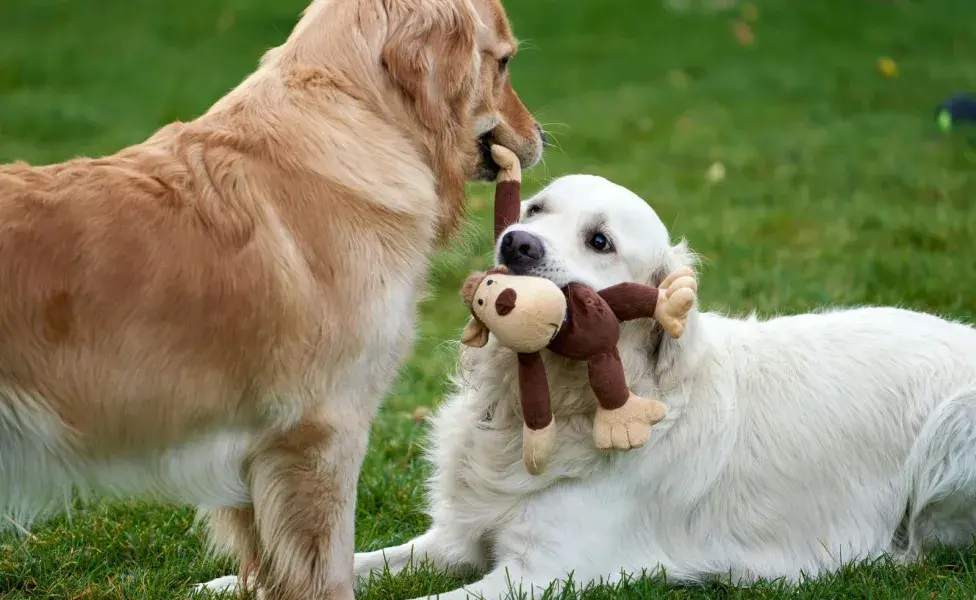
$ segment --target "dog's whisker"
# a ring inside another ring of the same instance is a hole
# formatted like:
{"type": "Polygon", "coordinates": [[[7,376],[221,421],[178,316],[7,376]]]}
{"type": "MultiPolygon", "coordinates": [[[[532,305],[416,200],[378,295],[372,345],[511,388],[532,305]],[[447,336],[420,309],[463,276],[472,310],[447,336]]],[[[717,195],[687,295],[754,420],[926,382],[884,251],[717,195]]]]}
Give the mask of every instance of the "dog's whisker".
{"type": "Polygon", "coordinates": [[[534,40],[530,38],[521,38],[516,41],[516,46],[519,51],[528,50],[541,50],[540,46],[536,45],[534,40]]]}
{"type": "Polygon", "coordinates": [[[561,154],[565,154],[558,136],[554,135],[549,135],[549,147],[554,148],[561,154]]]}
{"type": "Polygon", "coordinates": [[[549,167],[545,155],[543,155],[540,159],[538,164],[542,172],[541,177],[535,174],[539,172],[534,169],[523,174],[523,178],[526,180],[537,184],[544,185],[551,181],[552,179],[549,173],[549,167]]]}
{"type": "Polygon", "coordinates": [[[540,126],[541,126],[548,131],[550,130],[547,128],[555,127],[559,127],[567,129],[572,129],[572,127],[566,123],[556,122],[539,122],[540,126]]]}

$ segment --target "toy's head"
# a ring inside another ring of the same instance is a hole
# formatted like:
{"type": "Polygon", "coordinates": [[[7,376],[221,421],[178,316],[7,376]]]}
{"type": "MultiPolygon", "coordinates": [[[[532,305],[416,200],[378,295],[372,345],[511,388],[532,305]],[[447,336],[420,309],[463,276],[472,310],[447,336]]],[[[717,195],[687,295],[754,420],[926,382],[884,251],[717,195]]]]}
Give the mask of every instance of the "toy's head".
{"type": "Polygon", "coordinates": [[[462,286],[462,298],[471,311],[472,317],[462,333],[461,343],[474,347],[483,347],[487,342],[490,330],[502,345],[521,353],[536,352],[546,347],[559,330],[565,318],[567,308],[565,295],[552,281],[539,277],[509,275],[502,268],[471,274],[462,286]]]}

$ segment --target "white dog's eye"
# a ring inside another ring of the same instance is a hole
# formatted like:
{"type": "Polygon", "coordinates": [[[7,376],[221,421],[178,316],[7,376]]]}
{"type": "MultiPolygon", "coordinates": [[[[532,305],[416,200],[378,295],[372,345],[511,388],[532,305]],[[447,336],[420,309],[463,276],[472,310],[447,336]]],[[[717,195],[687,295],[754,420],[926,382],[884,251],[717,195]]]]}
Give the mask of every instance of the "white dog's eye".
{"type": "Polygon", "coordinates": [[[526,212],[526,216],[532,216],[537,214],[541,212],[542,210],[541,206],[537,204],[528,207],[526,212]]]}
{"type": "Polygon", "coordinates": [[[612,252],[614,248],[612,243],[608,237],[601,233],[597,232],[597,233],[592,234],[587,242],[592,248],[600,252],[612,252]]]}

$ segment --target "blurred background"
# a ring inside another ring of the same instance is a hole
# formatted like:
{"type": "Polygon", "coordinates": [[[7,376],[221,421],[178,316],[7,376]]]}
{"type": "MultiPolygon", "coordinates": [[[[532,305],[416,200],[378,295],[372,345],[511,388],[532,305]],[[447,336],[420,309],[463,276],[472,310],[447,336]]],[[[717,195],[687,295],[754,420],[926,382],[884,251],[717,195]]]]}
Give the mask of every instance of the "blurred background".
{"type": "MultiPolygon", "coordinates": [[[[739,314],[757,311],[762,316],[813,309],[825,304],[894,304],[968,320],[976,314],[976,209],[976,134],[958,126],[949,135],[936,127],[935,106],[955,92],[976,90],[976,4],[971,0],[757,0],[508,0],[507,8],[522,48],[510,68],[517,91],[556,140],[543,164],[526,174],[526,195],[554,177],[578,171],[602,175],[643,195],[677,237],[685,236],[705,260],[700,277],[703,308],[739,314]]],[[[55,162],[79,155],[99,155],[141,140],[167,122],[192,119],[250,72],[265,49],[284,41],[306,0],[0,0],[0,161],[55,162]]],[[[78,505],[72,517],[38,526],[25,541],[0,536],[0,598],[170,598],[189,583],[223,574],[231,563],[204,558],[190,510],[138,503],[78,505]]],[[[372,548],[404,540],[426,527],[421,507],[423,416],[444,395],[464,312],[455,295],[467,270],[488,264],[491,187],[471,186],[472,219],[459,242],[438,254],[417,348],[375,426],[370,453],[361,478],[357,547],[372,548]]],[[[368,593],[369,598],[390,598],[450,583],[429,577],[391,579],[368,593]]]]}

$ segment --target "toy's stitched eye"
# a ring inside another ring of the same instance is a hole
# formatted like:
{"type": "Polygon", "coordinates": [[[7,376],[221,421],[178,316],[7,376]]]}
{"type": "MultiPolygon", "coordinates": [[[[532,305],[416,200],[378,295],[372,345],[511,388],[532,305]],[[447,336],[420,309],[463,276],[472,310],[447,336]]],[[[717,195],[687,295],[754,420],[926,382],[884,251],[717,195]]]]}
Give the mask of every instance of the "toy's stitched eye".
{"type": "Polygon", "coordinates": [[[493,280],[489,280],[491,279],[487,280],[486,285],[491,285],[493,282],[493,280]]]}
{"type": "Polygon", "coordinates": [[[478,304],[480,305],[484,305],[484,300],[482,299],[478,299],[478,304]]]}
{"type": "Polygon", "coordinates": [[[587,243],[594,249],[600,252],[609,252],[613,251],[613,245],[607,236],[601,233],[597,232],[590,237],[587,243]]]}

